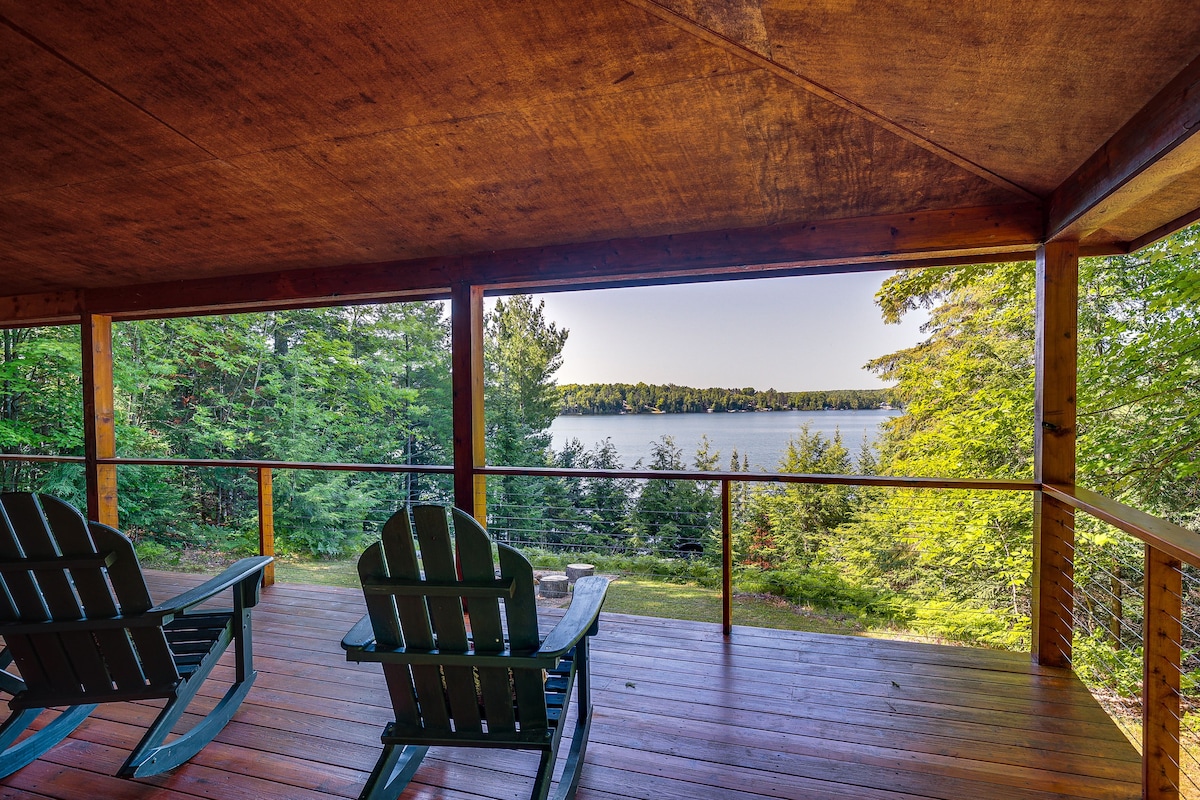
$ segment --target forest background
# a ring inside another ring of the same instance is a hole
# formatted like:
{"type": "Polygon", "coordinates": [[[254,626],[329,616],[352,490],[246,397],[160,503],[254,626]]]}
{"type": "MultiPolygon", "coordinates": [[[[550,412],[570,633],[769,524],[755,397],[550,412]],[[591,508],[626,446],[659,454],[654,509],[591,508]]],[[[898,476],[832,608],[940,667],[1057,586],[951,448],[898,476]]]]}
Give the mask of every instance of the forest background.
{"type": "MultiPolygon", "coordinates": [[[[114,327],[119,455],[433,465],[451,462],[449,329],[441,303],[408,303],[118,323],[114,327]]],[[[1032,517],[1029,495],[748,483],[736,483],[734,510],[735,581],[744,594],[765,595],[949,639],[1005,647],[1028,647],[1032,517]]],[[[922,343],[871,362],[903,413],[887,425],[877,450],[803,429],[795,432],[778,472],[1032,479],[1034,296],[1032,263],[904,271],[888,279],[876,299],[884,316],[893,321],[920,307],[930,310],[922,343]]],[[[1194,227],[1134,255],[1082,261],[1079,327],[1079,483],[1194,530],[1200,521],[1200,234],[1194,227]]],[[[670,579],[713,583],[719,573],[718,484],[697,481],[503,477],[488,480],[489,529],[547,562],[581,559],[670,579]]],[[[552,451],[547,427],[561,409],[655,408],[663,411],[788,406],[818,400],[737,389],[710,395],[680,387],[562,387],[553,382],[567,336],[529,296],[499,300],[487,319],[485,394],[488,462],[496,465],[740,471],[738,454],[715,453],[705,444],[689,455],[667,437],[656,442],[647,464],[622,465],[610,444],[576,442],[552,451]]],[[[120,469],[121,524],[148,557],[195,547],[236,554],[256,547],[256,488],[247,470],[125,466],[120,469]]],[[[275,480],[277,541],[284,554],[333,559],[357,552],[398,504],[450,498],[446,476],[279,470],[275,480]]],[[[4,330],[0,374],[0,451],[27,454],[82,454],[79,329],[69,327],[4,330]]],[[[1137,545],[1104,527],[1084,525],[1076,571],[1081,591],[1127,624],[1082,626],[1080,651],[1121,637],[1138,610],[1099,586],[1114,576],[1136,585],[1141,564],[1137,545]]],[[[0,482],[5,489],[37,489],[83,503],[82,472],[77,466],[3,461],[0,482]]],[[[877,391],[851,400],[879,405],[877,391]]]]}

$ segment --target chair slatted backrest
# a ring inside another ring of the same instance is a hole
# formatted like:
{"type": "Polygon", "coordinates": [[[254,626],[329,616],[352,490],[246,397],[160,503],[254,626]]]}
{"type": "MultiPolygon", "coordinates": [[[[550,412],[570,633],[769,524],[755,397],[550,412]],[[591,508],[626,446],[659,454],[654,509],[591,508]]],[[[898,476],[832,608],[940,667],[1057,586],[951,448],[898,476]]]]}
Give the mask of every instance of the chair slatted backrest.
{"type": "Polygon", "coordinates": [[[54,497],[22,493],[0,494],[0,629],[27,686],[25,704],[61,705],[103,699],[103,695],[136,692],[175,685],[179,677],[161,626],[99,627],[93,630],[24,633],[4,632],[3,623],[65,622],[134,617],[148,610],[153,605],[130,541],[115,529],[85,520],[77,510],[54,497]]]}
{"type": "MultiPolygon", "coordinates": [[[[500,577],[514,581],[513,594],[502,601],[496,596],[471,596],[465,608],[461,596],[365,594],[377,642],[382,646],[449,653],[502,654],[507,647],[513,655],[527,655],[540,647],[532,567],[516,550],[498,544],[500,577]]],[[[422,732],[497,735],[543,731],[548,727],[542,669],[527,668],[383,664],[396,715],[396,725],[412,734],[422,732]]],[[[492,540],[474,519],[453,508],[454,534],[453,539],[445,506],[415,506],[411,515],[405,510],[396,513],[385,526],[381,543],[367,549],[358,566],[365,586],[373,579],[425,580],[444,584],[460,580],[467,583],[494,582],[496,574],[492,540]]]]}

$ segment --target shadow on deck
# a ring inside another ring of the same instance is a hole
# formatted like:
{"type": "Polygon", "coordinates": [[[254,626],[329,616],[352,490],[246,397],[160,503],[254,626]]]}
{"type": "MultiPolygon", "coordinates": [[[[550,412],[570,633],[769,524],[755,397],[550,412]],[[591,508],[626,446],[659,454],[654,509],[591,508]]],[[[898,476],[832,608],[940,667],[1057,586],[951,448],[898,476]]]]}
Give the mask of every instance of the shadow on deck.
{"type": "MultiPolygon", "coordinates": [[[[738,628],[727,642],[715,624],[605,614],[593,650],[596,715],[578,800],[630,798],[841,799],[943,798],[957,800],[1139,797],[1140,767],[1137,753],[1077,679],[1068,671],[1032,667],[1025,655],[861,638],[738,628]]],[[[255,613],[255,651],[259,680],[229,727],[193,761],[166,776],[132,781],[112,777],[155,710],[132,702],[101,706],[67,742],[0,783],[0,798],[99,798],[177,800],[200,798],[355,798],[379,752],[379,734],[390,713],[379,667],[346,663],[339,638],[364,612],[357,590],[284,583],[268,589],[255,613]]],[[[537,763],[533,755],[470,750],[432,749],[404,798],[526,798],[537,763]]],[[[150,573],[152,592],[161,599],[199,581],[196,576],[150,573]]]]}

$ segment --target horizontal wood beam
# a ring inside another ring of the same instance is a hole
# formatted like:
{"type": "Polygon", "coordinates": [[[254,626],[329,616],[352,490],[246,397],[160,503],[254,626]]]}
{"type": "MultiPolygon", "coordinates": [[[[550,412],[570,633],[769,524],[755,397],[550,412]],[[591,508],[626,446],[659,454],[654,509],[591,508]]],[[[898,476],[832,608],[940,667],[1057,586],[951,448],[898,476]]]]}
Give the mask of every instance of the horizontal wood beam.
{"type": "Polygon", "coordinates": [[[0,324],[6,327],[26,327],[38,325],[72,323],[78,322],[83,308],[82,293],[74,291],[52,293],[0,296],[0,324]]]}
{"type": "Polygon", "coordinates": [[[1031,254],[1042,233],[1042,220],[1037,206],[1022,204],[786,224],[760,228],[705,232],[521,250],[466,258],[464,266],[473,282],[490,288],[537,288],[556,285],[564,287],[628,280],[664,281],[668,278],[726,274],[754,276],[786,270],[877,263],[899,266],[910,260],[961,255],[972,257],[1024,249],[1031,254]]]}
{"type": "Polygon", "coordinates": [[[1200,125],[1200,58],[1191,63],[1053,192],[1048,205],[1047,240],[1078,237],[1079,232],[1070,230],[1071,226],[1099,204],[1125,187],[1191,137],[1200,125]]]}
{"type": "Polygon", "coordinates": [[[1019,204],[786,224],[760,228],[702,232],[388,262],[346,265],[85,290],[62,294],[0,298],[0,325],[24,325],[71,321],[81,307],[119,319],[130,319],[382,301],[449,297],[451,285],[465,282],[497,292],[680,282],[806,273],[820,273],[1030,259],[1042,232],[1042,216],[1037,205],[1019,204]]]}

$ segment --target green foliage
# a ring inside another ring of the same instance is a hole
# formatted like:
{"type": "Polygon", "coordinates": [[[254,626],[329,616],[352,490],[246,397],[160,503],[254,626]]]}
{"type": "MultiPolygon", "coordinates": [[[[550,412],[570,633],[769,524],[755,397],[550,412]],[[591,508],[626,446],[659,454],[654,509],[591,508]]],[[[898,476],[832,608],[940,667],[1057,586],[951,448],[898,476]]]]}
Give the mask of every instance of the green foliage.
{"type": "Polygon", "coordinates": [[[545,321],[543,301],[535,306],[530,296],[518,295],[510,298],[498,300],[487,321],[487,338],[485,344],[485,380],[488,450],[492,463],[503,465],[544,466],[546,461],[545,451],[550,442],[547,430],[559,411],[559,399],[553,377],[562,364],[561,353],[569,332],[545,321]]]}
{"type": "Polygon", "coordinates": [[[880,621],[896,622],[905,620],[910,613],[907,604],[901,597],[890,591],[851,583],[835,565],[822,565],[813,568],[794,567],[767,569],[752,567],[740,567],[735,577],[736,588],[740,591],[755,594],[769,594],[785,598],[790,601],[826,610],[848,613],[880,621]]]}
{"type": "Polygon", "coordinates": [[[135,542],[135,552],[140,562],[145,562],[151,564],[170,564],[172,558],[177,561],[179,555],[166,545],[150,540],[135,542]]]}
{"type": "MultiPolygon", "coordinates": [[[[487,337],[485,343],[486,447],[490,464],[513,466],[546,466],[549,459],[549,426],[558,412],[558,398],[552,375],[561,367],[561,351],[569,334],[544,318],[544,303],[534,304],[530,296],[521,295],[499,300],[486,321],[487,337]]],[[[578,516],[567,506],[570,495],[581,491],[580,484],[553,480],[548,484],[522,476],[503,476],[488,481],[489,524],[507,540],[539,543],[576,538],[581,531],[578,516]],[[547,504],[551,507],[549,515],[545,513],[547,504]]]]}
{"type": "MultiPolygon", "coordinates": [[[[905,413],[886,424],[877,462],[870,466],[883,474],[961,478],[1032,478],[1034,282],[1031,263],[996,266],[906,271],[886,280],[878,298],[886,319],[894,320],[918,307],[931,309],[923,343],[872,361],[869,366],[891,382],[905,413]]],[[[856,515],[840,528],[835,551],[858,581],[902,592],[914,603],[914,626],[947,639],[1009,647],[1024,640],[1017,621],[1027,618],[1032,557],[1031,515],[1028,496],[974,492],[903,490],[862,491],[856,515]]]]}
{"type": "Polygon", "coordinates": [[[946,600],[928,600],[913,605],[909,625],[913,630],[926,635],[966,644],[981,645],[1002,649],[1027,650],[1030,645],[1030,624],[1028,616],[1013,614],[1003,609],[998,609],[975,603],[946,600]]]}
{"type": "Polygon", "coordinates": [[[626,554],[601,551],[565,553],[561,551],[535,547],[523,547],[522,552],[536,568],[563,571],[570,563],[590,563],[601,573],[649,576],[673,583],[694,583],[707,587],[719,587],[721,583],[721,573],[719,567],[703,560],[665,557],[648,554],[626,554]]]}
{"type": "MultiPolygon", "coordinates": [[[[806,567],[819,562],[827,553],[832,543],[834,530],[847,521],[851,513],[850,488],[842,486],[798,483],[756,484],[746,501],[747,525],[738,526],[734,536],[735,560],[764,567],[800,564],[806,567]]],[[[852,471],[851,461],[838,433],[829,439],[819,432],[811,432],[805,424],[791,440],[779,465],[779,472],[799,474],[846,474],[852,471]]]]}
{"type": "MultiPolygon", "coordinates": [[[[647,481],[634,503],[631,523],[638,545],[659,556],[694,557],[707,553],[714,555],[714,531],[719,524],[717,484],[668,479],[647,481]]],[[[651,444],[651,459],[647,469],[681,471],[685,469],[682,449],[676,446],[672,437],[665,435],[651,444]]],[[[696,470],[709,471],[715,469],[715,457],[710,453],[706,438],[697,452],[693,466],[696,470]]]]}
{"type": "MultiPolygon", "coordinates": [[[[82,455],[81,362],[79,329],[75,327],[0,329],[0,452],[30,455],[82,455]]],[[[54,489],[64,497],[76,501],[83,496],[82,473],[72,466],[2,461],[0,465],[0,490],[54,489]]]]}
{"type": "Polygon", "coordinates": [[[1125,698],[1140,697],[1143,677],[1143,651],[1141,646],[1127,647],[1115,646],[1109,634],[1101,629],[1090,632],[1077,632],[1073,644],[1073,661],[1080,679],[1088,685],[1102,687],[1125,698]]]}
{"type": "Polygon", "coordinates": [[[1200,527],[1200,285],[1197,252],[1200,247],[1200,229],[1193,227],[1129,256],[1084,260],[1081,265],[1082,297],[1080,311],[1079,471],[1083,480],[1093,488],[1188,527],[1200,527]]]}

